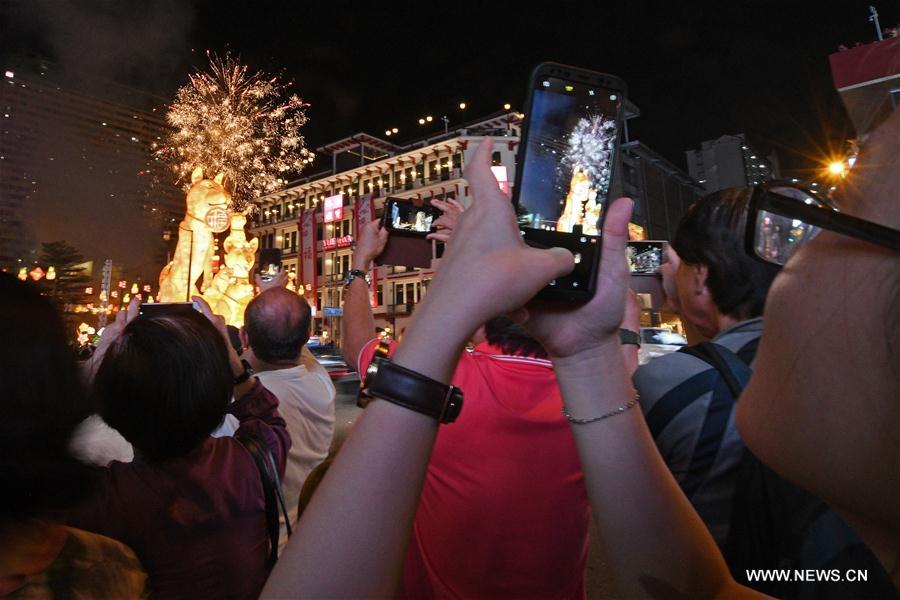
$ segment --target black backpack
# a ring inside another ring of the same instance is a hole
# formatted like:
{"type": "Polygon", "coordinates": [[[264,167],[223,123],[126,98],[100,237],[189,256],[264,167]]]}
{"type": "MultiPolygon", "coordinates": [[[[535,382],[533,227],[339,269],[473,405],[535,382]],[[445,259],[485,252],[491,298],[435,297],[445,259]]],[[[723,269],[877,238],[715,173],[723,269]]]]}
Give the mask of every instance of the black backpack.
{"type": "MultiPolygon", "coordinates": [[[[777,598],[900,598],[900,594],[877,559],[845,523],[818,498],[783,479],[745,448],[737,474],[728,536],[723,551],[732,575],[737,582],[777,598]],[[751,581],[748,571],[765,570],[791,571],[785,581],[751,581]],[[858,579],[857,572],[866,572],[866,581],[843,581],[849,576],[858,579]],[[803,571],[804,580],[794,571],[803,571]]],[[[749,364],[755,354],[756,346],[742,348],[737,354],[719,344],[705,342],[679,350],[703,360],[715,368],[728,386],[735,401],[748,382],[751,373],[749,364]]],[[[724,427],[717,438],[724,436],[724,427]]]]}

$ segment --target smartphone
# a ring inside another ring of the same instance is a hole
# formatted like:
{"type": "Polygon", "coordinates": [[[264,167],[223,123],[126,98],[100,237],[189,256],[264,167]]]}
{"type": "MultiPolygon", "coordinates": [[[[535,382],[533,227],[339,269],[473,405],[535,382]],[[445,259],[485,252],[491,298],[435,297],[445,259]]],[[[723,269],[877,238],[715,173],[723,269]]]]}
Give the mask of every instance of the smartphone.
{"type": "Polygon", "coordinates": [[[665,241],[628,241],[626,250],[629,267],[629,271],[633,274],[654,274],[658,273],[664,259],[665,254],[664,249],[665,241]]]}
{"type": "Polygon", "coordinates": [[[259,251],[259,257],[258,266],[260,277],[263,281],[270,281],[282,270],[282,251],[277,248],[264,248],[259,251]]]}
{"type": "Polygon", "coordinates": [[[629,286],[637,294],[642,310],[660,311],[665,302],[665,298],[660,271],[660,267],[665,259],[665,241],[627,241],[626,252],[629,268],[631,274],[629,286]]]}
{"type": "Polygon", "coordinates": [[[156,302],[152,303],[141,303],[139,311],[139,315],[145,315],[149,317],[158,317],[172,315],[183,314],[200,310],[199,306],[194,302],[156,302]]]}
{"type": "Polygon", "coordinates": [[[440,210],[423,201],[415,201],[406,199],[387,197],[382,218],[382,225],[391,232],[399,232],[423,237],[435,230],[433,223],[441,214],[440,210]]]}
{"type": "Polygon", "coordinates": [[[626,84],[617,77],[579,68],[553,63],[542,63],[532,71],[521,137],[513,199],[524,240],[530,245],[541,248],[562,247],[569,249],[576,257],[576,266],[570,275],[553,281],[536,295],[537,299],[581,303],[586,302],[595,294],[597,270],[600,258],[599,236],[616,163],[626,92],[626,84]]]}
{"type": "Polygon", "coordinates": [[[380,223],[389,231],[388,240],[382,253],[374,259],[377,265],[403,266],[410,268],[430,268],[435,254],[435,242],[425,239],[428,233],[435,231],[434,223],[441,214],[440,210],[421,200],[404,199],[393,197],[387,197],[380,223]]]}

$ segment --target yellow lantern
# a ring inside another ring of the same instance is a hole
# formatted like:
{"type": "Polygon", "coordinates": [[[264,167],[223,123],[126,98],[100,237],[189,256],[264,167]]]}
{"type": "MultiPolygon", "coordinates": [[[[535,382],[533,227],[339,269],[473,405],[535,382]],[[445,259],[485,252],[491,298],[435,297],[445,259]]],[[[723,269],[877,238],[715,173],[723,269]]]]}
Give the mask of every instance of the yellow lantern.
{"type": "Polygon", "coordinates": [[[138,294],[139,290],[137,283],[134,283],[131,288],[131,294],[138,294]]]}
{"type": "Polygon", "coordinates": [[[23,267],[19,270],[18,277],[20,280],[25,281],[27,278],[27,268],[23,267]]]}
{"type": "Polygon", "coordinates": [[[46,275],[46,279],[51,281],[56,279],[56,274],[55,267],[51,266],[49,266],[46,275]]]}

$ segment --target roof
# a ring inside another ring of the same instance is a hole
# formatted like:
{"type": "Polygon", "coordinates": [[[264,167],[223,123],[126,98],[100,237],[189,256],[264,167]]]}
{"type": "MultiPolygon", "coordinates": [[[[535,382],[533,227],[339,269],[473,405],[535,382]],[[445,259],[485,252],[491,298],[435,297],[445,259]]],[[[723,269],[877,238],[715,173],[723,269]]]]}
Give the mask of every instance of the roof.
{"type": "Polygon", "coordinates": [[[316,149],[316,153],[332,154],[358,148],[361,145],[373,148],[389,153],[394,153],[398,151],[399,147],[391,143],[384,140],[368,134],[361,132],[342,139],[316,149]]]}

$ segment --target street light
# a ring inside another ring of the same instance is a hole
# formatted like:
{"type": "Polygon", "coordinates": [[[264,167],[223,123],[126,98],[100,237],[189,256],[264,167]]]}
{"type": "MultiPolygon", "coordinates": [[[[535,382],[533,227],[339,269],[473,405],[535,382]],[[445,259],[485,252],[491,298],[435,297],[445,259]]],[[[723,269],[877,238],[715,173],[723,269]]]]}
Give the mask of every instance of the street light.
{"type": "Polygon", "coordinates": [[[511,104],[507,103],[506,102],[503,106],[504,110],[510,110],[511,108],[511,104]]]}
{"type": "Polygon", "coordinates": [[[467,104],[464,102],[460,102],[459,104],[459,108],[460,110],[464,110],[467,108],[467,104]]]}
{"type": "Polygon", "coordinates": [[[828,163],[828,171],[832,176],[839,177],[844,177],[846,174],[846,167],[845,163],[841,160],[836,160],[828,163]]]}

